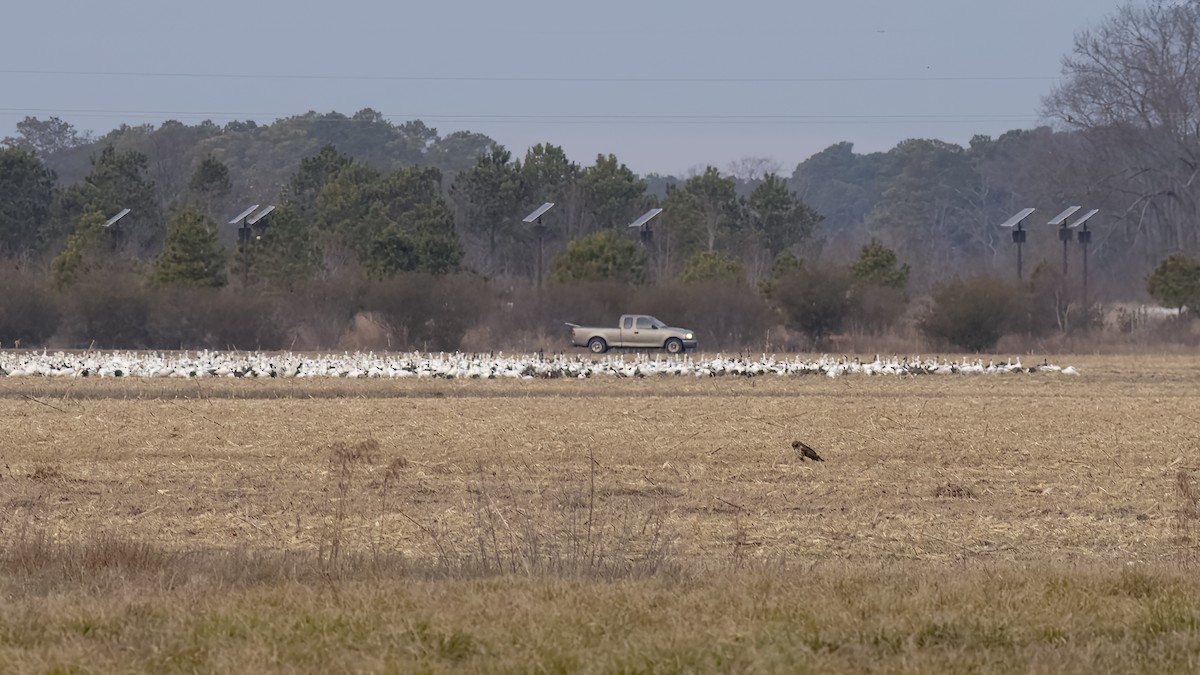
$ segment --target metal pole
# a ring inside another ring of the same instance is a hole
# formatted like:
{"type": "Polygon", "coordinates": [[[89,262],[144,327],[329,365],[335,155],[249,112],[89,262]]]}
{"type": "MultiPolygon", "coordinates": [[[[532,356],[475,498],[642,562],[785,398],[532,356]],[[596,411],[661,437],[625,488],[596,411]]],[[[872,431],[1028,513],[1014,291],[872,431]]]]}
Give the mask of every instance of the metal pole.
{"type": "Polygon", "coordinates": [[[1083,248],[1083,301],[1085,310],[1088,306],[1089,297],[1088,290],[1088,252],[1091,236],[1091,234],[1085,222],[1078,234],[1078,240],[1083,248]]]}
{"type": "Polygon", "coordinates": [[[249,226],[243,220],[242,225],[239,229],[239,233],[241,242],[243,270],[243,289],[248,287],[249,265],[249,254],[251,234],[249,226]]]}
{"type": "Polygon", "coordinates": [[[1015,228],[1012,232],[1012,240],[1017,248],[1017,270],[1018,282],[1023,281],[1023,263],[1022,248],[1025,241],[1025,233],[1020,222],[1016,222],[1015,228]]]}
{"type": "Polygon", "coordinates": [[[1086,241],[1083,245],[1083,304],[1086,311],[1088,304],[1088,245],[1086,241]]]}
{"type": "Polygon", "coordinates": [[[545,229],[541,222],[540,216],[536,228],[538,242],[537,259],[537,274],[536,287],[540,290],[543,284],[543,251],[544,235],[545,229]]]}
{"type": "Polygon", "coordinates": [[[1061,283],[1062,297],[1062,302],[1064,309],[1069,306],[1068,259],[1068,245],[1072,237],[1071,230],[1064,225],[1060,229],[1059,233],[1063,246],[1063,271],[1061,283]]]}

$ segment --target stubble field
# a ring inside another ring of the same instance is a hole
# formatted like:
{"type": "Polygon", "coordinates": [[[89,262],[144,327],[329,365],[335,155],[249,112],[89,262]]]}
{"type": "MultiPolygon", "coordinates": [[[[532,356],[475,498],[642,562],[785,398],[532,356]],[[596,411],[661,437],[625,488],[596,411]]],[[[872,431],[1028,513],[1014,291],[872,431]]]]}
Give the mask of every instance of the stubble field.
{"type": "Polygon", "coordinates": [[[1194,481],[1200,477],[1200,359],[1171,357],[1063,358],[1083,375],[603,380],[573,381],[149,381],[0,379],[0,661],[17,670],[463,670],[679,672],[1012,670],[1054,672],[1108,668],[1188,672],[1200,667],[1200,581],[1194,576],[1200,526],[1194,481]],[[803,461],[790,446],[804,439],[827,461],[803,461]]]}

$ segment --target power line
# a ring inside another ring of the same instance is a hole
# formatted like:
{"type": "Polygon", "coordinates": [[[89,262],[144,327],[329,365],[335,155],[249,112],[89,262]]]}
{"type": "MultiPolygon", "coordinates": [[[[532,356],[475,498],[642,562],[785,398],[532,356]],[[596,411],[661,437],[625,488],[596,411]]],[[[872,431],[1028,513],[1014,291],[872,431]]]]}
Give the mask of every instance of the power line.
{"type": "Polygon", "coordinates": [[[234,79],[399,81],[420,82],[521,82],[544,83],[602,83],[661,84],[668,83],[703,84],[876,83],[901,82],[988,82],[1011,81],[1055,81],[1057,76],[1009,75],[960,75],[876,76],[848,77],[836,76],[756,77],[742,76],[728,77],[654,76],[502,76],[480,75],[376,75],[354,74],[216,73],[196,72],[128,71],[18,69],[0,69],[0,74],[44,76],[234,79]]]}
{"type": "MultiPolygon", "coordinates": [[[[667,123],[744,124],[899,123],[939,123],[1018,122],[1037,121],[1037,116],[1025,114],[983,114],[811,115],[717,114],[706,115],[692,114],[466,114],[437,113],[429,114],[405,113],[381,114],[380,118],[391,120],[416,120],[491,123],[606,124],[663,124],[667,123]]],[[[190,119],[217,118],[255,118],[298,119],[326,124],[333,123],[370,123],[375,120],[359,120],[348,117],[342,118],[318,117],[306,118],[301,115],[274,112],[224,111],[137,110],[43,108],[0,108],[0,114],[19,115],[42,114],[68,114],[95,117],[185,117],[190,119]]]]}

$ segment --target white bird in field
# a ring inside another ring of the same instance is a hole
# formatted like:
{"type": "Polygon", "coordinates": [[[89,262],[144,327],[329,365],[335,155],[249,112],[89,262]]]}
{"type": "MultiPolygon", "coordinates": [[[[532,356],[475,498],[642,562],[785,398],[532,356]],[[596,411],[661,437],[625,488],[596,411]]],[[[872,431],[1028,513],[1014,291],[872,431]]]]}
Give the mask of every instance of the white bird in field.
{"type": "Polygon", "coordinates": [[[64,353],[0,351],[0,377],[157,377],[183,379],[212,377],[225,378],[373,378],[491,379],[616,378],[639,379],[656,376],[761,378],[769,375],[795,377],[822,375],[826,377],[983,374],[997,376],[1038,373],[1080,374],[1074,367],[1045,363],[1033,368],[1022,368],[1019,358],[1007,363],[930,359],[875,356],[869,363],[843,356],[806,359],[796,356],[781,360],[765,354],[756,358],[718,356],[700,361],[684,358],[606,356],[599,360],[540,355],[400,354],[349,353],[337,355],[264,354],[223,352],[179,353],[89,351],[85,357],[64,353]]]}

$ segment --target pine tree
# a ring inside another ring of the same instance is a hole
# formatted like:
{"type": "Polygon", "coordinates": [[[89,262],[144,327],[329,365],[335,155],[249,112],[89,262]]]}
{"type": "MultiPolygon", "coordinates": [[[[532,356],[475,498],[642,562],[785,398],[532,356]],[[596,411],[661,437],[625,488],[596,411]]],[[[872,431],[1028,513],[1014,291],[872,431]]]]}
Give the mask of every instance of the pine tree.
{"type": "Polygon", "coordinates": [[[52,277],[55,287],[61,290],[75,283],[79,278],[98,265],[105,252],[105,242],[108,234],[104,226],[106,219],[102,213],[94,211],[86,213],[79,219],[76,231],[69,236],[62,252],[53,259],[51,267],[52,277]]]}
{"type": "Polygon", "coordinates": [[[254,274],[281,288],[292,290],[297,283],[310,280],[321,271],[321,257],[313,227],[290,206],[284,206],[275,210],[270,217],[270,224],[262,238],[251,247],[251,269],[254,274]]]}
{"type": "Polygon", "coordinates": [[[896,252],[873,240],[861,249],[859,259],[851,266],[851,274],[855,284],[861,287],[875,286],[903,290],[907,287],[911,270],[908,264],[899,265],[896,252]]]}
{"type": "Polygon", "coordinates": [[[550,273],[550,280],[555,283],[566,284],[607,281],[614,281],[630,284],[644,284],[647,280],[647,257],[643,249],[637,244],[620,236],[614,230],[601,230],[585,237],[569,242],[566,252],[554,259],[550,273]]]}
{"type": "Polygon", "coordinates": [[[227,284],[226,271],[227,257],[217,238],[215,222],[193,208],[185,208],[174,215],[169,223],[163,250],[156,260],[152,274],[152,283],[161,286],[218,287],[227,284]]]}
{"type": "Polygon", "coordinates": [[[1200,262],[1179,253],[1166,258],[1147,279],[1147,292],[1163,306],[1181,309],[1185,307],[1194,312],[1200,304],[1200,262]]]}

